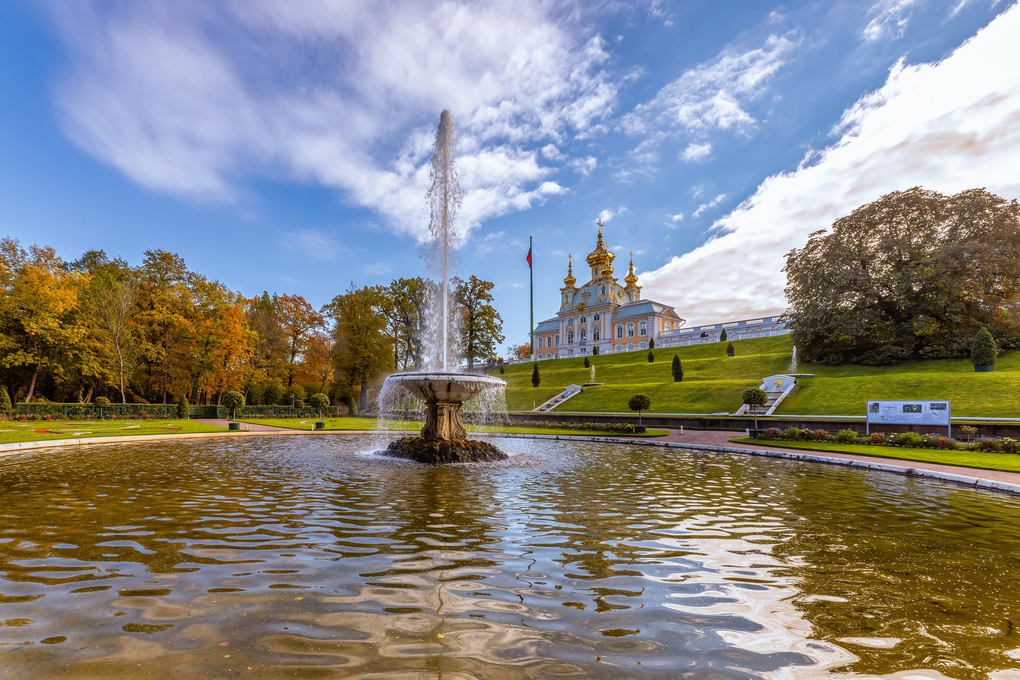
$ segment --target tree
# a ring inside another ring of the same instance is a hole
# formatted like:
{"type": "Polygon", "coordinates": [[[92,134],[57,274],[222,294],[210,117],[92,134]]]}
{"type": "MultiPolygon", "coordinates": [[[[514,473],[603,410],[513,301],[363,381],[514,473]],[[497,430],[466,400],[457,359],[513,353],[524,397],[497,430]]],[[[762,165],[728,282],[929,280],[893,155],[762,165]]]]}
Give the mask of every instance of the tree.
{"type": "Polygon", "coordinates": [[[357,416],[358,410],[357,405],[352,396],[345,395],[340,398],[340,402],[348,408],[348,415],[352,417],[357,416]]]}
{"type": "Polygon", "coordinates": [[[180,419],[185,420],[189,418],[190,414],[190,405],[186,397],[182,396],[179,401],[177,405],[177,417],[180,419]]]}
{"type": "Polygon", "coordinates": [[[585,368],[590,368],[590,362],[588,356],[586,355],[584,359],[584,360],[583,364],[585,368]]]}
{"type": "Polygon", "coordinates": [[[490,292],[495,285],[471,275],[467,282],[454,278],[455,292],[454,297],[460,316],[460,345],[462,353],[467,359],[469,371],[473,369],[475,359],[482,359],[495,354],[497,344],[504,341],[502,331],[502,318],[492,305],[493,297],[490,292]]]}
{"type": "Polygon", "coordinates": [[[111,403],[109,399],[104,396],[100,396],[95,399],[93,403],[100,409],[100,419],[104,418],[103,417],[103,410],[111,407],[111,403]]]}
{"type": "Polygon", "coordinates": [[[365,410],[368,405],[368,392],[370,383],[380,377],[393,367],[390,338],[385,335],[386,319],[378,310],[379,297],[377,291],[369,288],[356,289],[353,283],[346,293],[335,297],[323,310],[335,321],[338,344],[334,359],[338,381],[342,379],[349,389],[359,388],[359,410],[365,410]]]}
{"type": "Polygon", "coordinates": [[[654,349],[655,345],[654,338],[650,338],[649,341],[648,346],[650,350],[653,349],[654,349]]]}
{"type": "Polygon", "coordinates": [[[320,392],[321,393],[313,394],[309,399],[310,405],[317,410],[319,421],[322,422],[322,409],[329,407],[329,399],[327,395],[320,392]]]}
{"type": "Polygon", "coordinates": [[[975,366],[994,366],[997,360],[998,350],[996,341],[987,328],[983,327],[974,335],[971,346],[971,358],[975,366]]]}
{"type": "Polygon", "coordinates": [[[279,405],[283,402],[284,392],[282,386],[276,383],[269,383],[264,387],[262,394],[262,400],[267,405],[279,405]]]}
{"type": "Polygon", "coordinates": [[[504,368],[505,367],[501,364],[499,367],[499,372],[502,376],[505,373],[504,368]]]}
{"type": "Polygon", "coordinates": [[[648,409],[650,406],[650,398],[643,394],[636,394],[631,397],[628,403],[628,407],[633,411],[637,411],[639,414],[639,428],[641,425],[641,412],[648,409]]]}
{"type": "Polygon", "coordinates": [[[890,193],[835,221],[830,230],[812,233],[804,247],[790,252],[786,262],[788,311],[786,320],[799,354],[806,360],[832,364],[844,362],[886,364],[911,357],[931,358],[965,356],[973,334],[984,325],[1008,348],[1020,345],[1020,202],[1005,200],[978,188],[947,196],[917,187],[905,191],[890,193]]]}
{"type": "Polygon", "coordinates": [[[649,350],[647,355],[647,359],[649,363],[650,363],[654,362],[655,358],[654,351],[650,349],[649,350]]]}
{"type": "Polygon", "coordinates": [[[305,365],[307,372],[319,382],[319,391],[323,392],[334,375],[334,364],[333,360],[337,347],[335,329],[331,328],[314,332],[309,336],[305,356],[305,365]]]}
{"type": "Polygon", "coordinates": [[[674,355],[671,367],[671,372],[675,383],[676,382],[683,382],[684,372],[682,367],[682,363],[678,355],[674,355]]]}
{"type": "Polygon", "coordinates": [[[133,337],[133,328],[130,317],[135,302],[136,286],[132,280],[109,280],[100,290],[96,300],[99,319],[108,337],[117,359],[117,372],[122,405],[127,403],[125,387],[125,366],[127,350],[131,346],[133,337]]]}
{"type": "Polygon", "coordinates": [[[10,418],[13,413],[12,403],[6,387],[0,387],[0,415],[10,418]]]}
{"type": "Polygon", "coordinates": [[[755,429],[758,429],[757,420],[757,408],[767,404],[768,397],[766,392],[760,388],[747,388],[742,394],[742,403],[748,406],[754,417],[755,429]]]}
{"type": "Polygon", "coordinates": [[[245,397],[240,391],[232,390],[224,394],[222,400],[222,405],[231,410],[231,419],[236,421],[236,410],[245,406],[245,397]]]}
{"type": "Polygon", "coordinates": [[[719,340],[721,341],[719,342],[726,342],[727,340],[727,331],[724,329],[722,329],[719,340]]]}
{"type": "Polygon", "coordinates": [[[287,339],[288,347],[287,376],[287,386],[293,385],[296,371],[298,367],[298,359],[304,352],[307,346],[308,335],[317,327],[323,323],[323,317],[301,296],[280,295],[277,299],[276,305],[281,325],[287,339]]]}
{"type": "Polygon", "coordinates": [[[537,363],[534,364],[532,379],[532,385],[537,388],[540,384],[540,376],[539,367],[537,363]]]}
{"type": "Polygon", "coordinates": [[[408,279],[402,278],[393,280],[389,286],[380,290],[381,297],[380,310],[387,319],[387,331],[393,343],[394,365],[403,371],[412,366],[417,370],[423,370],[425,363],[424,356],[425,328],[429,298],[431,287],[429,282],[421,277],[408,279]]]}
{"type": "Polygon", "coordinates": [[[523,343],[525,344],[518,345],[511,348],[512,354],[516,360],[523,361],[531,358],[531,347],[530,343],[523,343]]]}
{"type": "Polygon", "coordinates": [[[732,357],[735,356],[735,349],[732,343],[729,343],[726,348],[726,353],[728,357],[732,357]]]}

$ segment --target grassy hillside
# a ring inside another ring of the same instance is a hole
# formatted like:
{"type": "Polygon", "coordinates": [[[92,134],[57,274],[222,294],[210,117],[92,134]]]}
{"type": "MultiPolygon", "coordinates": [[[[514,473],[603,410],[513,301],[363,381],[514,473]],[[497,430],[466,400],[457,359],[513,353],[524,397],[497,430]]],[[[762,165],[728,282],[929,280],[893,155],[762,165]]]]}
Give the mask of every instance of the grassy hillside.
{"type": "MultiPolygon", "coordinates": [[[[704,413],[733,412],[740,407],[740,394],[745,388],[759,385],[761,377],[789,370],[792,348],[789,336],[733,341],[737,356],[730,358],[725,355],[726,342],[679,348],[657,348],[655,363],[647,363],[647,350],[588,358],[596,366],[596,381],[607,384],[586,389],[591,401],[582,394],[566,402],[557,411],[626,411],[629,398],[640,391],[651,398],[653,412],[704,413]],[[673,383],[670,368],[674,353],[683,361],[685,376],[683,383],[673,383]]],[[[951,398],[954,416],[1020,417],[1020,351],[1001,355],[994,373],[975,373],[969,359],[913,361],[886,368],[848,365],[832,367],[799,362],[798,373],[815,373],[816,377],[800,380],[800,390],[783,403],[778,414],[833,415],[863,415],[866,399],[951,398]]],[[[505,367],[503,378],[508,382],[508,409],[526,411],[558,394],[567,384],[589,382],[590,376],[581,358],[540,361],[541,385],[534,389],[530,383],[533,362],[505,367]]]]}

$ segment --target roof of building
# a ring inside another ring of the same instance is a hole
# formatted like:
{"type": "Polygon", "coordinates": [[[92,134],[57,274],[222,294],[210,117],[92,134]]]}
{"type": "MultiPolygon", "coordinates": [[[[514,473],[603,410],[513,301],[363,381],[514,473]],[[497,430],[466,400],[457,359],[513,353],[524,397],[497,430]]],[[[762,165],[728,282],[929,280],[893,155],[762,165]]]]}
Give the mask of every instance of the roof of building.
{"type": "Polygon", "coordinates": [[[535,331],[537,333],[541,333],[553,331],[558,333],[560,321],[559,318],[553,318],[541,322],[536,326],[535,331]]]}
{"type": "Polygon", "coordinates": [[[646,316],[653,314],[664,314],[674,309],[670,306],[650,300],[639,300],[635,302],[624,304],[617,308],[613,312],[613,321],[630,318],[646,316]]]}

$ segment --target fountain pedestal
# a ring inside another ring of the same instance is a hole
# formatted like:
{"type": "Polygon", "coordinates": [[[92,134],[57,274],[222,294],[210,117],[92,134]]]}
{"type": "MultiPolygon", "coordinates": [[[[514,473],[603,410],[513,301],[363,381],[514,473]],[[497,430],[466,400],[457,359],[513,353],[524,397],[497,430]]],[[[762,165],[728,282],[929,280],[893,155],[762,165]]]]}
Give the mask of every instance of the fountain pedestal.
{"type": "Polygon", "coordinates": [[[387,388],[402,387],[416,397],[426,401],[426,422],[419,437],[402,438],[393,442],[383,451],[384,455],[409,459],[426,464],[436,464],[498,460],[507,459],[507,455],[490,443],[467,439],[467,432],[463,422],[463,402],[485,391],[505,388],[505,381],[494,377],[441,372],[397,374],[387,379],[387,388]]]}

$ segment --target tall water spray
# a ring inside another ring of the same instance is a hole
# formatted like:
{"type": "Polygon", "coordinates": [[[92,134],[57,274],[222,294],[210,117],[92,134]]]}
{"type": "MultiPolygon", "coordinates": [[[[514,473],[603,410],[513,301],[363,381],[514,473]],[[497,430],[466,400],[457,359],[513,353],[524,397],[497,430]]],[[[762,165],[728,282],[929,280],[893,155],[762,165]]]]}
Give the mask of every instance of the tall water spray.
{"type": "Polygon", "coordinates": [[[459,336],[457,318],[450,315],[451,303],[450,280],[456,265],[456,249],[459,239],[455,218],[463,197],[460,187],[455,157],[456,149],[455,125],[450,110],[444,110],[441,114],[434,144],[430,172],[430,187],[426,195],[430,213],[428,240],[423,255],[426,261],[430,277],[437,284],[430,298],[427,326],[428,367],[433,370],[448,371],[458,367],[458,348],[459,336]]]}

